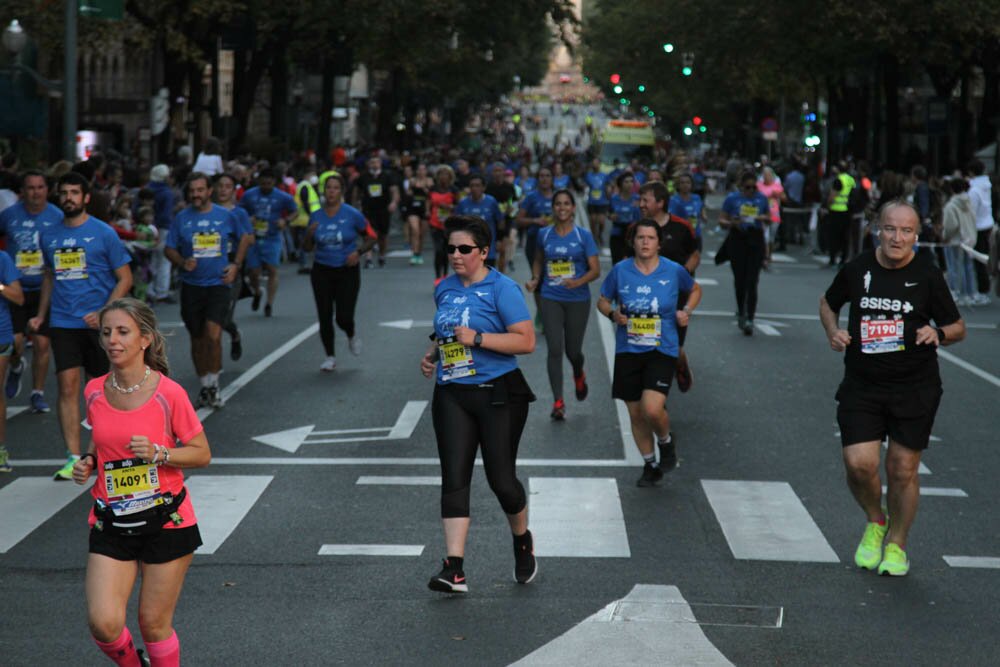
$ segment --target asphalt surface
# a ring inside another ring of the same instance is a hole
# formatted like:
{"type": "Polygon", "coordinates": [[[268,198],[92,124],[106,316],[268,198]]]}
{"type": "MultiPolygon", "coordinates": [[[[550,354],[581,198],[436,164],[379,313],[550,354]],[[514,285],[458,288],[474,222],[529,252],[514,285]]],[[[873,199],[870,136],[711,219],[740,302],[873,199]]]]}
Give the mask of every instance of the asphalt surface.
{"type": "MultiPolygon", "coordinates": [[[[364,352],[354,358],[337,330],[337,372],[320,374],[323,353],[317,334],[310,335],[256,375],[204,422],[215,460],[188,478],[266,476],[271,480],[213,554],[197,554],[174,618],[186,665],[293,664],[507,665],[523,658],[644,583],[679,588],[705,638],[729,661],[737,665],[997,664],[991,640],[1000,630],[995,608],[1000,569],[951,567],[943,556],[1000,557],[1000,521],[992,510],[1000,455],[994,445],[1000,357],[995,353],[1000,305],[962,310],[972,327],[968,340],[947,350],[981,374],[942,359],[944,391],[921,486],[960,490],[964,495],[924,496],[908,547],[911,575],[896,580],[855,569],[852,555],[865,523],[844,484],[833,396],[842,373],[840,356],[830,351],[816,316],[819,296],[834,276],[802,247],[795,246],[762,277],[758,320],[780,334],[745,337],[734,327],[731,272],[705,259],[697,276],[707,283],[687,341],[696,381],[691,393],[671,395],[668,403],[682,463],[658,489],[636,488],[639,466],[623,460],[623,445],[598,321],[592,317],[585,342],[590,397],[582,404],[569,397],[566,422],[550,422],[544,338],[521,365],[536,394],[520,449],[519,475],[530,491],[532,478],[613,479],[627,535],[628,557],[539,557],[539,577],[527,587],[513,583],[510,533],[480,467],[475,473],[466,570],[471,592],[465,597],[441,596],[425,588],[444,554],[438,511],[439,489],[432,485],[357,484],[360,476],[436,476],[436,447],[428,408],[405,439],[323,443],[315,431],[391,428],[409,401],[430,401],[432,385],[417,371],[433,312],[432,270],[393,256],[386,268],[363,271],[358,317],[364,352]],[[839,562],[778,561],[736,557],[703,486],[703,480],[787,482],[839,562]],[[318,555],[322,545],[422,545],[419,556],[318,555]],[[293,452],[255,441],[254,437],[312,425],[315,433],[293,452]]],[[[0,663],[7,665],[107,665],[88,637],[83,586],[88,498],[84,493],[47,518],[0,557],[0,663]]],[[[245,352],[240,362],[225,361],[225,386],[316,322],[307,278],[286,265],[273,319],[239,305],[245,352]]],[[[55,411],[46,415],[21,414],[9,420],[7,441],[17,471],[0,477],[0,492],[20,478],[50,476],[64,452],[55,411]]],[[[157,309],[168,331],[173,376],[193,393],[198,389],[176,305],[157,309]]],[[[621,664],[687,664],[678,654],[632,646],[622,652],[621,664]]],[[[560,664],[594,664],[569,645],[560,664]]],[[[518,254],[514,276],[524,282],[527,265],[518,254]]],[[[139,638],[134,595],[128,625],[139,638]]],[[[668,638],[675,624],[650,625],[668,638]]],[[[46,394],[54,404],[56,383],[50,376],[46,394]]],[[[11,405],[27,404],[27,389],[11,405]]],[[[707,250],[722,239],[708,234],[707,250]]]]}

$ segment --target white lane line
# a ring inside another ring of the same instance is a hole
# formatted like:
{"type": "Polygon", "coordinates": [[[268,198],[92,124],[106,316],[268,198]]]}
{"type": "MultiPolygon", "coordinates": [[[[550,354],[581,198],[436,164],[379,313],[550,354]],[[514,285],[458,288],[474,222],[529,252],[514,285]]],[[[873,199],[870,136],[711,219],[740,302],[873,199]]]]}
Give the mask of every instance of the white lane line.
{"type": "MultiPolygon", "coordinates": [[[[819,321],[818,315],[781,314],[756,312],[756,317],[778,319],[813,321],[819,321]]],[[[695,311],[696,315],[714,317],[726,317],[736,319],[737,315],[733,311],[704,310],[700,308],[695,311]]]]}
{"type": "Polygon", "coordinates": [[[780,263],[789,263],[793,264],[798,263],[798,260],[789,255],[782,253],[772,252],[771,257],[772,261],[780,263]]]}
{"type": "Polygon", "coordinates": [[[985,371],[945,350],[938,348],[938,356],[977,376],[995,386],[1000,388],[1000,378],[985,371]]]}
{"type": "MultiPolygon", "coordinates": [[[[920,486],[919,493],[920,496],[938,497],[950,497],[965,498],[969,495],[960,488],[938,487],[928,487],[920,486]]],[[[887,488],[883,484],[882,489],[883,494],[887,493],[887,488]]]]}
{"type": "Polygon", "coordinates": [[[320,547],[318,555],[335,556],[421,556],[425,545],[402,545],[380,544],[325,544],[320,547]]]}
{"type": "Polygon", "coordinates": [[[414,430],[429,402],[423,399],[422,401],[408,401],[388,435],[388,439],[409,439],[414,430]]]}
{"type": "Polygon", "coordinates": [[[627,532],[616,480],[611,478],[552,478],[530,477],[529,514],[535,540],[535,553],[540,556],[565,557],[629,558],[630,554],[627,532]]]}
{"type": "Polygon", "coordinates": [[[736,559],[808,562],[839,562],[838,558],[798,497],[787,482],[702,480],[701,483],[733,554],[736,559]]]}
{"type": "MultiPolygon", "coordinates": [[[[319,328],[319,323],[314,323],[257,362],[221,390],[223,401],[228,401],[241,389],[305,340],[315,334],[319,328]]],[[[207,407],[197,410],[197,416],[203,422],[214,413],[216,409],[207,407]]]]}
{"type": "Polygon", "coordinates": [[[441,486],[441,476],[359,476],[355,485],[392,485],[441,486]]]}
{"type": "MultiPolygon", "coordinates": [[[[629,463],[641,465],[643,460],[637,449],[631,430],[631,423],[624,401],[612,399],[615,405],[619,426],[619,431],[622,442],[624,460],[629,463]]],[[[615,344],[615,333],[609,320],[604,317],[598,317],[597,319],[607,363],[609,377],[613,380],[614,370],[615,344]]]]}
{"type": "Polygon", "coordinates": [[[950,567],[963,568],[1000,569],[1000,557],[955,556],[944,555],[943,558],[950,567]]]}
{"type": "MultiPolygon", "coordinates": [[[[349,466],[366,465],[437,466],[441,463],[438,458],[422,457],[329,457],[305,457],[301,458],[283,457],[262,457],[228,458],[212,458],[212,466],[233,465],[295,466],[299,465],[308,466],[349,466]]],[[[620,459],[518,459],[518,467],[570,467],[601,468],[632,467],[636,463],[620,459]]],[[[10,461],[17,467],[58,467],[65,464],[65,459],[26,459],[10,461]]],[[[477,459],[476,465],[481,465],[481,460],[477,459]]]]}
{"type": "Polygon", "coordinates": [[[253,476],[231,476],[193,475],[186,480],[186,486],[192,500],[203,544],[195,554],[202,555],[214,554],[243,519],[273,479],[271,475],[253,476]]]}
{"type": "Polygon", "coordinates": [[[763,333],[768,336],[776,337],[780,337],[781,333],[773,325],[755,322],[754,324],[755,328],[759,330],[763,333]]]}
{"type": "Polygon", "coordinates": [[[5,553],[60,510],[90,488],[92,481],[85,485],[80,485],[66,481],[54,482],[51,475],[42,477],[21,477],[0,489],[0,553],[5,553]]]}
{"type": "Polygon", "coordinates": [[[696,281],[699,285],[706,286],[716,286],[719,284],[718,280],[710,278],[697,278],[696,281]]]}
{"type": "Polygon", "coordinates": [[[697,622],[693,611],[676,586],[639,584],[635,586],[624,598],[613,602],[561,635],[514,663],[511,667],[524,667],[562,665],[732,665],[707,637],[697,622]]]}
{"type": "Polygon", "coordinates": [[[6,418],[9,420],[18,415],[23,413],[29,409],[25,406],[8,406],[6,409],[6,418]]]}

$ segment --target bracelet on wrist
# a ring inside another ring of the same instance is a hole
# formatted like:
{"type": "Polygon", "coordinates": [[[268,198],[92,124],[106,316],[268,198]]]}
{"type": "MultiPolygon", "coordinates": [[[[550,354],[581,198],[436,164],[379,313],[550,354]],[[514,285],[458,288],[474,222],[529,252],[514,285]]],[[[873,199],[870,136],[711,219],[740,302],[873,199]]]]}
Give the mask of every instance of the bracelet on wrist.
{"type": "Polygon", "coordinates": [[[164,445],[162,448],[163,455],[163,459],[162,463],[165,465],[169,464],[170,458],[170,449],[164,445]]]}

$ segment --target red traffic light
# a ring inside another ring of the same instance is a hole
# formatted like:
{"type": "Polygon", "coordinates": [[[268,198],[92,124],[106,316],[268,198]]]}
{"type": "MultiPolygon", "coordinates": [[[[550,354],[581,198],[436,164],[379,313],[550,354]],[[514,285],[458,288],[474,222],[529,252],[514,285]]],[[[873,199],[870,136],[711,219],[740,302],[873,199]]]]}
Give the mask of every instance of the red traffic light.
{"type": "Polygon", "coordinates": [[[619,83],[621,78],[619,74],[615,73],[610,76],[610,82],[613,84],[617,84],[619,83]]]}
{"type": "Polygon", "coordinates": [[[694,116],[692,120],[693,124],[696,126],[700,126],[702,123],[702,118],[699,116],[694,116]]]}

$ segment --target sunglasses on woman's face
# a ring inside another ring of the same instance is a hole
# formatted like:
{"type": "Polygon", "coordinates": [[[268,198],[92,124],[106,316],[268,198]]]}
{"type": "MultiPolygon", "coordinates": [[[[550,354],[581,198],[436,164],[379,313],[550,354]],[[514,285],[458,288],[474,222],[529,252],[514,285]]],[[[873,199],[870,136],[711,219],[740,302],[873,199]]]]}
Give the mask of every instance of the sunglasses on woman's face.
{"type": "Polygon", "coordinates": [[[463,255],[467,255],[474,251],[478,249],[478,246],[465,244],[461,245],[455,245],[447,244],[446,247],[446,253],[449,255],[453,254],[456,250],[463,255]]]}

